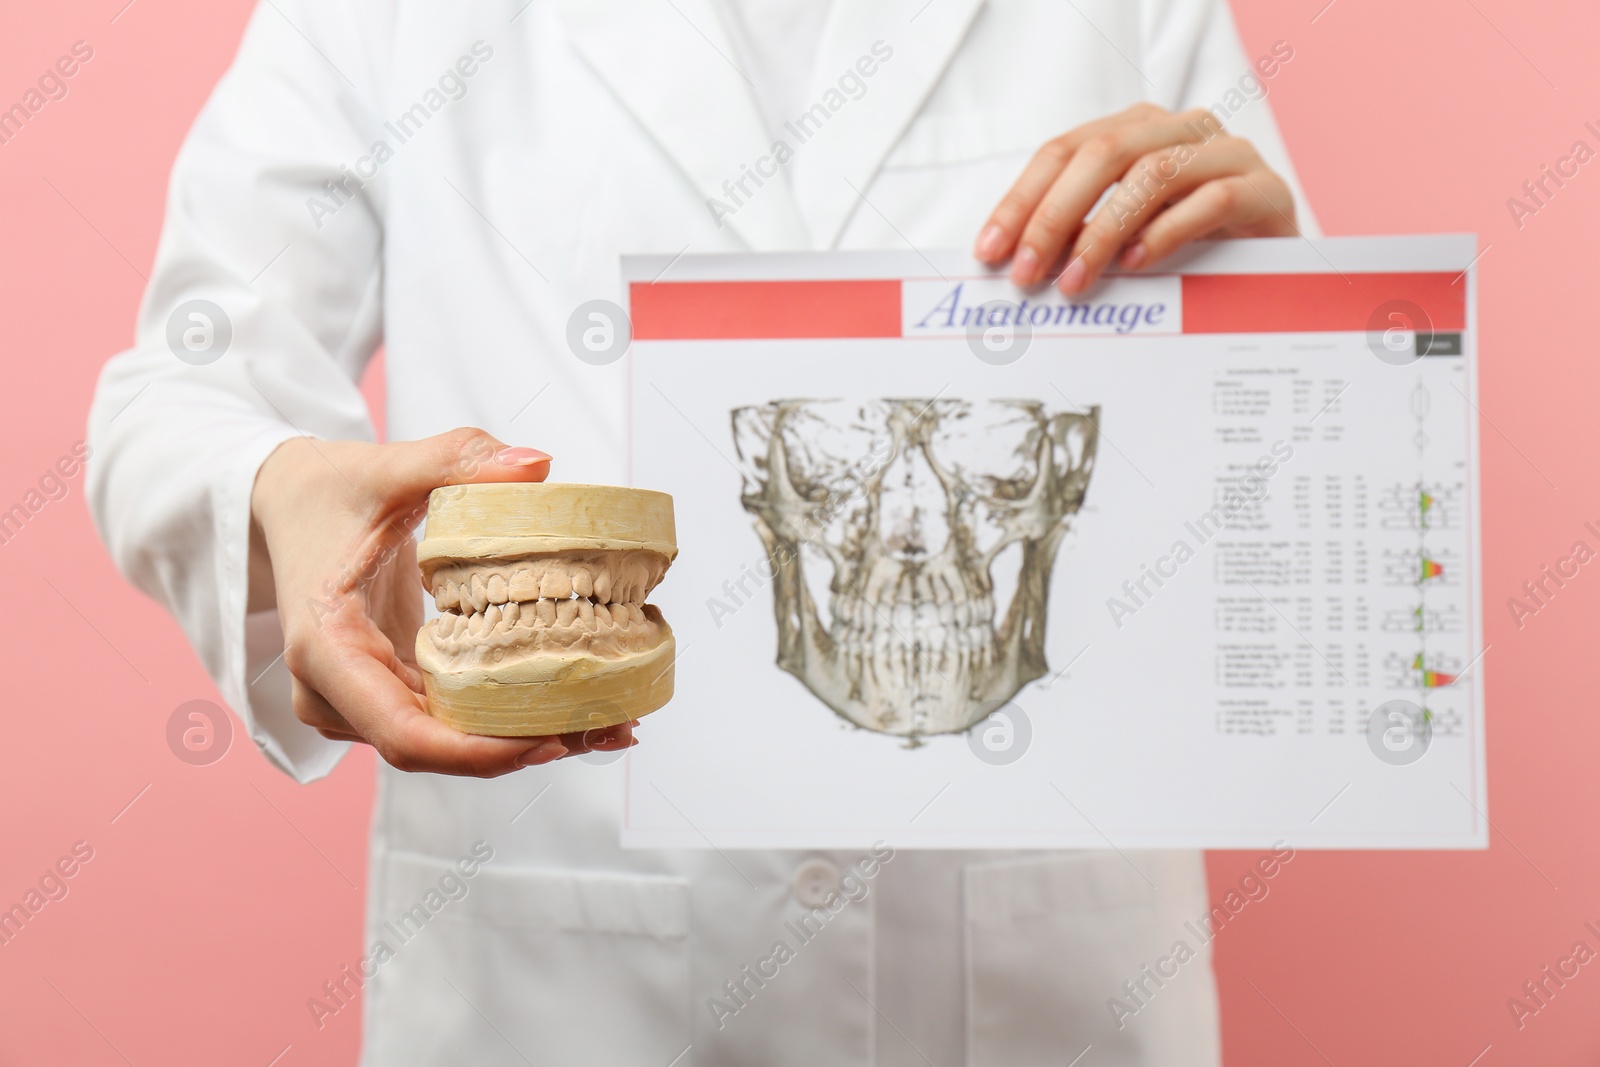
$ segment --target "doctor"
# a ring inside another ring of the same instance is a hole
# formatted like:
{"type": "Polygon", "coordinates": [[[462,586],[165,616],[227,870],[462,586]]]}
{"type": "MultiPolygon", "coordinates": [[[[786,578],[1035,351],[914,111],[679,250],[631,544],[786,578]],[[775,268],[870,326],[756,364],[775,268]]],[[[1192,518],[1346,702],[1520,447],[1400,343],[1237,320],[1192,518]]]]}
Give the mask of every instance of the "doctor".
{"type": "Polygon", "coordinates": [[[624,851],[618,847],[621,750],[636,742],[628,725],[585,737],[512,740],[462,736],[427,716],[410,650],[423,613],[410,532],[432,487],[473,480],[624,481],[624,363],[591,366],[567,347],[568,321],[585,301],[620,298],[619,253],[968,246],[1024,283],[1084,290],[1108,267],[1145,268],[1197,237],[1293,235],[1310,227],[1264,94],[1294,57],[1293,40],[1247,57],[1222,0],[914,0],[826,5],[814,0],[273,0],[256,10],[240,50],[176,159],[164,232],[133,347],[106,365],[92,412],[91,502],[101,534],[127,577],[170,608],[263,754],[301,782],[328,774],[353,741],[380,754],[364,955],[306,1007],[307,1038],[362,990],[366,1064],[576,1064],[611,1067],[1067,1064],[1197,1066],[1219,1063],[1217,1006],[1208,953],[1158,983],[1144,976],[1208,905],[1200,854],[1070,853],[812,852],[624,851]],[[786,928],[840,891],[851,901],[776,974],[762,963],[786,928]],[[380,344],[386,348],[388,444],[378,446],[356,381],[380,344]]]}

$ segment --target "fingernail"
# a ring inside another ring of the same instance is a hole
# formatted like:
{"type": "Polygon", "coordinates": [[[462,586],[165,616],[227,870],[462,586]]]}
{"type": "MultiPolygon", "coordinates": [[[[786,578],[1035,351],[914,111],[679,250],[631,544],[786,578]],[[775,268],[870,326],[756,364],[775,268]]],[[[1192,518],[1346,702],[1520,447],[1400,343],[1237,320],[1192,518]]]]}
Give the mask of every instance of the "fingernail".
{"type": "Polygon", "coordinates": [[[503,448],[494,454],[495,461],[503,466],[514,467],[525,467],[552,460],[551,456],[541,451],[526,447],[515,446],[503,448]]]}
{"type": "Polygon", "coordinates": [[[975,245],[975,254],[978,259],[987,262],[995,260],[1000,257],[1005,234],[998,224],[990,223],[982,230],[975,245]]]}
{"type": "Polygon", "coordinates": [[[547,740],[522,754],[517,761],[519,767],[527,767],[539,765],[553,761],[567,755],[569,751],[561,742],[553,740],[547,740]]]}
{"type": "Polygon", "coordinates": [[[1147,257],[1147,250],[1142,242],[1135,242],[1124,254],[1122,258],[1123,268],[1131,270],[1136,269],[1144,263],[1147,257]]]}
{"type": "Polygon", "coordinates": [[[1010,275],[1012,282],[1019,286],[1029,286],[1035,281],[1039,267],[1039,257],[1032,247],[1024,245],[1018,250],[1014,259],[1010,275]]]}
{"type": "Polygon", "coordinates": [[[1063,273],[1058,284],[1061,291],[1068,294],[1077,293],[1083,289],[1087,274],[1087,268],[1081,257],[1072,262],[1063,273]]]}

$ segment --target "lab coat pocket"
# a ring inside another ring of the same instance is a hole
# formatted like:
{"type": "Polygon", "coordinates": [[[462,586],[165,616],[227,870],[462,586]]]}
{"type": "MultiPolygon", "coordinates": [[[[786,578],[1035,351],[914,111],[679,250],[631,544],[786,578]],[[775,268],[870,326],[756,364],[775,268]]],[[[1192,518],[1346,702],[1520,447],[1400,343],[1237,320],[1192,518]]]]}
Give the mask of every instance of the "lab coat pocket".
{"type": "Polygon", "coordinates": [[[689,892],[685,879],[627,873],[483,866],[467,880],[446,861],[402,852],[385,860],[385,885],[369,925],[369,936],[390,943],[394,958],[380,965],[369,990],[366,1065],[581,1063],[598,1067],[672,1062],[690,1043],[689,892]],[[452,872],[467,891],[442,903],[419,927],[418,918],[440,899],[441,879],[452,872]]]}
{"type": "Polygon", "coordinates": [[[1202,855],[1194,852],[1106,852],[1051,855],[968,865],[964,873],[969,1066],[1065,1064],[1093,1045],[1093,1062],[1104,1067],[1214,1067],[1220,1060],[1215,988],[1204,916],[1208,902],[1202,855]]]}

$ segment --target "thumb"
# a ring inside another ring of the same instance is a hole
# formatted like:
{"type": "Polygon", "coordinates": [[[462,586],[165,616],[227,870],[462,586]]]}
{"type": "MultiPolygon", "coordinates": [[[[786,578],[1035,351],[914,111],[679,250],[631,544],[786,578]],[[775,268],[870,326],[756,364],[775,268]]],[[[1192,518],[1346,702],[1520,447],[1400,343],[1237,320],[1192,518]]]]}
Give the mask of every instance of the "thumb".
{"type": "Polygon", "coordinates": [[[407,497],[424,497],[434,489],[450,485],[495,482],[542,482],[549,473],[551,457],[544,452],[525,447],[510,447],[479,428],[461,428],[450,432],[415,441],[398,443],[390,446],[393,451],[386,473],[391,490],[407,497]]]}

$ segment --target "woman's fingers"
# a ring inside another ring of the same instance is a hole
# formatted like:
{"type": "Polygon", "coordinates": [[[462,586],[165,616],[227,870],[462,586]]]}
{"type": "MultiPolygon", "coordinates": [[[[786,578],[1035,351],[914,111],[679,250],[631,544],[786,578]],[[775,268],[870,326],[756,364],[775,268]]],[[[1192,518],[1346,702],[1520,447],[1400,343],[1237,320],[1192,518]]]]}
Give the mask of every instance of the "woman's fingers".
{"type": "MultiPolygon", "coordinates": [[[[550,738],[523,738],[491,739],[507,741],[523,749],[522,758],[512,770],[586,752],[611,752],[625,750],[639,743],[632,735],[632,727],[638,725],[636,721],[557,736],[561,751],[544,743],[550,738]]],[[[321,723],[344,723],[343,719],[326,700],[296,680],[295,686],[306,695],[297,695],[297,711],[304,706],[313,719],[301,718],[316,727],[321,735],[330,739],[369,744],[368,739],[345,727],[321,723]]],[[[462,769],[451,773],[471,774],[477,771],[462,769]]]]}
{"type": "Polygon", "coordinates": [[[1108,131],[1170,113],[1152,104],[1138,104],[1113,115],[1082,125],[1048,142],[1038,150],[981,229],[973,251],[976,258],[988,263],[998,263],[1011,256],[1030,219],[1045,196],[1079,148],[1087,141],[1108,131]]]}
{"type": "Polygon", "coordinates": [[[482,777],[496,777],[526,767],[552,762],[571,752],[558,738],[498,738],[463,733],[434,718],[419,706],[411,709],[400,707],[389,722],[389,745],[379,747],[380,754],[397,769],[482,777]]]}
{"type": "Polygon", "coordinates": [[[303,723],[317,729],[326,735],[341,735],[346,739],[352,736],[359,736],[353,727],[312,687],[291,673],[291,703],[297,718],[303,723]]]}
{"type": "Polygon", "coordinates": [[[552,458],[542,451],[522,446],[508,446],[481,429],[465,427],[428,438],[379,446],[368,454],[370,491],[403,506],[413,500],[425,500],[432,490],[444,486],[484,482],[541,481],[548,475],[552,458]]]}
{"type": "Polygon", "coordinates": [[[1261,162],[1249,143],[1239,138],[1219,137],[1205,143],[1181,143],[1149,152],[1130,166],[1079,233],[1058,284],[1064,294],[1078,294],[1093,284],[1124,248],[1134,241],[1142,229],[1172,203],[1208,182],[1245,171],[1261,162]]]}
{"type": "Polygon", "coordinates": [[[485,777],[492,777],[578,753],[620,751],[637,743],[631,733],[638,720],[554,737],[503,738],[466,734],[428,715],[425,699],[399,674],[416,670],[396,657],[391,647],[376,634],[344,632],[318,635],[322,639],[307,653],[296,649],[289,655],[296,715],[328,737],[369,742],[389,764],[401,770],[485,777]]]}
{"type": "Polygon", "coordinates": [[[1134,270],[1157,262],[1189,242],[1216,236],[1291,236],[1299,232],[1294,222],[1292,196],[1278,176],[1264,170],[1256,173],[1219,178],[1206,183],[1153,218],[1123,257],[1123,267],[1134,270]]]}
{"type": "Polygon", "coordinates": [[[1194,124],[1194,116],[1166,115],[1101,132],[1083,143],[1042,198],[1023,230],[1012,265],[1011,278],[1015,284],[1025,287],[1037,283],[1054,267],[1082,228],[1085,217],[1109,187],[1117,183],[1138,160],[1150,153],[1173,144],[1198,141],[1203,131],[1194,124]]]}
{"type": "Polygon", "coordinates": [[[1022,288],[1034,285],[1063,263],[1058,285],[1068,296],[1086,290],[1113,263],[1132,270],[1158,261],[1188,241],[1206,237],[1276,236],[1297,234],[1292,196],[1285,182],[1265,166],[1249,141],[1225,135],[1216,118],[1203,108],[1179,114],[1144,104],[1071,131],[1041,148],[988,219],[975,245],[975,256],[992,264],[1012,256],[1011,281],[1022,288]],[[1095,209],[1109,188],[1112,193],[1095,209]]]}
{"type": "Polygon", "coordinates": [[[570,750],[555,738],[495,738],[461,733],[429,715],[423,698],[398,678],[379,649],[371,649],[324,638],[302,653],[291,644],[290,669],[298,684],[296,710],[301,719],[322,730],[359,734],[390,764],[400,770],[483,777],[492,777],[563,757],[570,750]]]}
{"type": "Polygon", "coordinates": [[[631,747],[638,743],[632,736],[632,727],[635,723],[625,723],[616,725],[561,735],[559,740],[573,753],[618,751],[631,747]]]}

